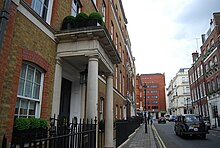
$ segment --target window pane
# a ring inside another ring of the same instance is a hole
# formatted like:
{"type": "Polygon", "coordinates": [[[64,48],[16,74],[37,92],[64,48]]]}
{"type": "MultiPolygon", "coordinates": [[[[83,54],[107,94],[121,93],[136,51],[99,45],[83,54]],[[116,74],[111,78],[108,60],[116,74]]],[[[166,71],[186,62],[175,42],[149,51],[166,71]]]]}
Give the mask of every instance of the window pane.
{"type": "Polygon", "coordinates": [[[34,84],[33,98],[38,99],[39,99],[40,85],[36,84],[34,84]]]}
{"type": "Polygon", "coordinates": [[[21,99],[20,110],[20,114],[23,115],[27,115],[28,101],[23,99],[21,99]]]}
{"type": "Polygon", "coordinates": [[[35,101],[30,101],[29,111],[29,115],[35,115],[35,108],[36,104],[35,101]]]}
{"type": "Polygon", "coordinates": [[[22,67],[20,77],[24,79],[25,79],[26,70],[27,66],[27,64],[22,64],[22,67]]]}
{"type": "Polygon", "coordinates": [[[45,0],[44,2],[43,9],[42,18],[46,21],[48,9],[48,6],[49,0],[45,0]]]}
{"type": "Polygon", "coordinates": [[[31,66],[28,67],[27,80],[29,80],[33,82],[34,72],[34,68],[31,66]]]}
{"type": "Polygon", "coordinates": [[[15,111],[15,114],[18,114],[19,104],[20,106],[19,102],[19,98],[17,98],[15,111]]]}
{"type": "Polygon", "coordinates": [[[41,84],[42,83],[41,81],[42,73],[35,67],[28,64],[22,64],[22,69],[20,75],[18,90],[18,92],[19,98],[17,99],[15,112],[15,116],[24,117],[34,117],[39,114],[38,111],[39,111],[39,107],[38,103],[40,103],[41,102],[30,100],[31,99],[37,99],[39,100],[41,84]],[[23,97],[27,97],[28,98],[23,98],[23,97]]]}
{"type": "Polygon", "coordinates": [[[24,86],[24,80],[23,79],[19,79],[18,93],[18,95],[19,95],[23,96],[24,86]]]}
{"type": "Polygon", "coordinates": [[[76,16],[77,12],[77,7],[76,0],[72,0],[72,15],[75,16],[76,16]]]}
{"type": "Polygon", "coordinates": [[[26,82],[25,91],[25,97],[32,97],[32,85],[33,83],[28,81],[26,82]]]}
{"type": "Polygon", "coordinates": [[[36,0],[35,3],[34,9],[38,15],[41,15],[41,11],[42,3],[40,0],[36,0]]]}
{"type": "Polygon", "coordinates": [[[36,69],[35,78],[35,83],[36,83],[40,84],[41,80],[41,72],[37,70],[36,69]]]}

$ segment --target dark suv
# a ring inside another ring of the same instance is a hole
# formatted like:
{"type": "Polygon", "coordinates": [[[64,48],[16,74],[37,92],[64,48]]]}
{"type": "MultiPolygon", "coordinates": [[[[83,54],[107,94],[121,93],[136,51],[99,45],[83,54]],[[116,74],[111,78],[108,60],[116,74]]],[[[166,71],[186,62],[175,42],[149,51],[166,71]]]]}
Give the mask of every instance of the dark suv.
{"type": "Polygon", "coordinates": [[[191,114],[185,114],[177,116],[175,123],[175,127],[174,128],[176,135],[183,136],[181,137],[190,136],[196,135],[201,136],[202,139],[205,139],[207,134],[209,133],[207,127],[202,119],[199,115],[191,114]]]}

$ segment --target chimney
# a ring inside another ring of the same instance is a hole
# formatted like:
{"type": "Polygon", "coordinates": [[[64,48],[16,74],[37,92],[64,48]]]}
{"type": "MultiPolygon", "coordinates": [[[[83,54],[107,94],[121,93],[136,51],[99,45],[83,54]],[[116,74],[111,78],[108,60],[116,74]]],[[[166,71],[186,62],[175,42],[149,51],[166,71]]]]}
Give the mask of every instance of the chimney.
{"type": "Polygon", "coordinates": [[[198,52],[197,51],[194,53],[192,53],[193,62],[195,62],[198,57],[198,52]]]}
{"type": "Polygon", "coordinates": [[[201,36],[202,40],[202,44],[204,44],[205,40],[205,34],[202,34],[201,36]]]}
{"type": "Polygon", "coordinates": [[[213,19],[210,19],[210,27],[213,23],[213,19]]]}

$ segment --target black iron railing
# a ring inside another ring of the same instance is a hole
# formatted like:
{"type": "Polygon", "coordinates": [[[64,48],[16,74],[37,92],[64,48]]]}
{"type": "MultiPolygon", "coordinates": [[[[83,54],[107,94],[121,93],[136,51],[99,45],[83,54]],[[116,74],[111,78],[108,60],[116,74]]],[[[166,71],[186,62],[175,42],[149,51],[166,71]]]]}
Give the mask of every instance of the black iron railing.
{"type": "MultiPolygon", "coordinates": [[[[46,133],[48,133],[46,137],[44,133],[39,137],[32,139],[28,138],[28,133],[26,134],[21,134],[19,139],[15,140],[14,138],[12,140],[12,146],[10,147],[18,147],[22,148],[24,147],[37,148],[35,147],[44,148],[76,148],[80,147],[85,148],[95,148],[96,146],[96,124],[97,120],[91,120],[81,120],[77,121],[77,117],[71,120],[73,121],[69,122],[68,118],[62,117],[55,118],[55,115],[54,117],[50,119],[50,126],[46,133]]],[[[16,137],[18,136],[16,132],[13,131],[13,137],[16,137]]],[[[31,136],[30,134],[29,132],[29,136],[31,136]]]]}
{"type": "Polygon", "coordinates": [[[133,117],[126,120],[122,120],[116,121],[115,125],[116,127],[116,147],[120,146],[120,145],[128,139],[129,135],[131,135],[140,125],[143,121],[143,118],[141,117],[133,117]]]}

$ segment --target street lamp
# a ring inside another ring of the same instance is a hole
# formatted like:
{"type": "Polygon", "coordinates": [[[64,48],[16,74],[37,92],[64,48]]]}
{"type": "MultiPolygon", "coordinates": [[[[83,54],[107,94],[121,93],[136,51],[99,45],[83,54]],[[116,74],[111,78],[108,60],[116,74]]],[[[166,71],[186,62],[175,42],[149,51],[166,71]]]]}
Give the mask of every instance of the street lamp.
{"type": "Polygon", "coordinates": [[[147,126],[146,113],[146,103],[147,105],[146,100],[146,86],[147,88],[146,83],[144,83],[144,87],[145,99],[145,105],[144,103],[145,107],[145,115],[144,113],[145,117],[145,133],[147,133],[147,126]]]}

